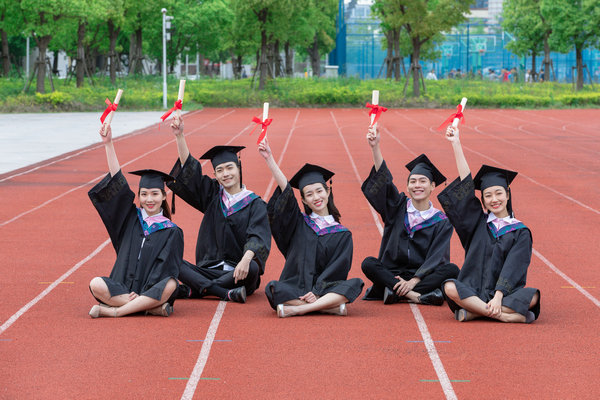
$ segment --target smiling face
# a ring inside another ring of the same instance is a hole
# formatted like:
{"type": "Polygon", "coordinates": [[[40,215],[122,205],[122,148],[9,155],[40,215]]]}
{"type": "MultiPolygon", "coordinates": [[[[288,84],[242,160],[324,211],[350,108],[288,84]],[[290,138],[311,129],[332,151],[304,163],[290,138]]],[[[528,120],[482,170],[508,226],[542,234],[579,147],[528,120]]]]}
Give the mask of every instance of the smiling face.
{"type": "Polygon", "coordinates": [[[140,188],[139,194],[140,204],[149,216],[155,215],[160,212],[163,201],[166,200],[166,195],[161,189],[157,188],[148,189],[146,188],[140,188]]]}
{"type": "Polygon", "coordinates": [[[492,186],[483,190],[482,196],[484,207],[490,212],[494,213],[495,217],[502,218],[509,216],[507,207],[509,196],[505,188],[501,186],[492,186]]]}
{"type": "Polygon", "coordinates": [[[417,174],[414,174],[409,177],[407,186],[407,190],[411,199],[418,202],[428,200],[431,194],[435,187],[435,183],[433,182],[426,176],[417,174]]]}
{"type": "Polygon", "coordinates": [[[328,208],[327,209],[330,190],[326,189],[322,183],[315,183],[304,186],[302,190],[302,202],[305,204],[315,213],[322,216],[329,215],[328,208]]]}
{"type": "Polygon", "coordinates": [[[215,171],[215,176],[218,182],[227,190],[238,188],[240,185],[240,170],[238,166],[235,162],[230,161],[230,162],[223,163],[216,166],[215,171]]]}

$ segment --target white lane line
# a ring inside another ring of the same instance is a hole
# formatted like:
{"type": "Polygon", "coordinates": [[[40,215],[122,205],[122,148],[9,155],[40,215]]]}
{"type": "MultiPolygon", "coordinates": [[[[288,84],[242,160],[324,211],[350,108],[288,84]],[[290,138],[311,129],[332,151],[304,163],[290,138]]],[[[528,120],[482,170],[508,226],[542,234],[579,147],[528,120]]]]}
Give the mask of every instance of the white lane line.
{"type": "MultiPolygon", "coordinates": [[[[452,400],[456,400],[457,398],[439,355],[430,334],[426,323],[419,310],[417,305],[411,303],[411,309],[420,331],[430,359],[438,377],[440,384],[447,399],[452,400]]],[[[362,184],[361,179],[351,154],[333,112],[329,112],[334,122],[347,154],[350,160],[357,179],[362,184]]],[[[375,219],[377,227],[381,235],[383,232],[383,228],[374,210],[369,204],[372,214],[375,219]]]]}
{"type": "MultiPolygon", "coordinates": [[[[71,189],[53,198],[48,200],[41,204],[29,210],[25,211],[6,221],[0,223],[0,228],[10,223],[15,221],[24,216],[38,210],[51,203],[65,196],[70,193],[87,186],[103,178],[105,174],[91,180],[86,183],[71,189]]],[[[121,165],[122,168],[142,158],[167,146],[176,141],[173,138],[172,140],[141,155],[121,165]]],[[[185,135],[186,136],[190,135],[202,129],[216,121],[235,111],[233,110],[204,124],[185,135]]],[[[237,137],[252,125],[248,125],[233,138],[237,137]]]]}
{"type": "Polygon", "coordinates": [[[543,262],[552,270],[570,284],[591,301],[598,307],[600,308],[600,301],[593,296],[587,291],[577,283],[565,274],[547,259],[539,252],[533,247],[533,254],[535,255],[543,262]]]}
{"type": "MultiPolygon", "coordinates": [[[[202,348],[181,398],[183,400],[190,400],[192,399],[206,363],[207,363],[211,348],[222,316],[223,316],[227,303],[226,301],[220,301],[212,320],[204,340],[202,348]]],[[[300,111],[298,111],[295,118],[278,161],[278,165],[281,165],[284,155],[285,154],[292,135],[296,127],[296,123],[299,117],[300,111]]],[[[263,197],[264,199],[270,192],[275,181],[273,177],[272,177],[263,197]]],[[[235,139],[234,136],[228,143],[235,139]]]]}
{"type": "Polygon", "coordinates": [[[196,363],[187,383],[183,394],[181,398],[183,400],[191,400],[193,396],[209,356],[210,352],[220,321],[224,313],[227,302],[221,300],[218,305],[209,327],[196,363]]]}
{"type": "Polygon", "coordinates": [[[101,244],[91,253],[76,264],[51,284],[44,290],[19,310],[4,323],[0,328],[0,335],[14,323],[20,317],[32,307],[41,300],[63,281],[88,261],[98,254],[100,251],[110,243],[110,239],[107,239],[101,244]]]}

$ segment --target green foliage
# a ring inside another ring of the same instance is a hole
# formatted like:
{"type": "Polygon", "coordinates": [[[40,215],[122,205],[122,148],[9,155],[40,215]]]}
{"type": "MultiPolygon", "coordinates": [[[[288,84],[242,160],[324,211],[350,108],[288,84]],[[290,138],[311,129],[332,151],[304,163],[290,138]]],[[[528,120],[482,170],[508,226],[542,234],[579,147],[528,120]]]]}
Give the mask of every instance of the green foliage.
{"type": "MultiPolygon", "coordinates": [[[[380,90],[380,104],[390,107],[454,108],[463,96],[469,98],[469,108],[527,108],[600,107],[600,91],[585,87],[581,92],[573,93],[571,84],[547,83],[519,84],[466,80],[443,80],[427,82],[427,91],[419,99],[402,97],[404,78],[397,82],[392,80],[375,80],[363,81],[353,78],[327,79],[294,79],[282,78],[268,83],[264,91],[250,90],[250,79],[236,80],[203,79],[196,81],[188,80],[186,87],[184,109],[189,110],[205,107],[260,107],[266,100],[274,107],[363,107],[371,98],[372,89],[380,90]]],[[[125,90],[119,107],[123,110],[162,110],[162,80],[156,77],[124,78],[114,87],[108,78],[96,79],[96,87],[87,86],[77,89],[73,79],[67,84],[63,81],[56,81],[57,91],[49,94],[22,94],[23,81],[19,79],[0,79],[0,112],[79,111],[94,111],[100,113],[104,108],[104,98],[112,100],[118,87],[125,90]]],[[[178,81],[175,77],[168,77],[168,104],[173,104],[176,100],[178,81]]]]}

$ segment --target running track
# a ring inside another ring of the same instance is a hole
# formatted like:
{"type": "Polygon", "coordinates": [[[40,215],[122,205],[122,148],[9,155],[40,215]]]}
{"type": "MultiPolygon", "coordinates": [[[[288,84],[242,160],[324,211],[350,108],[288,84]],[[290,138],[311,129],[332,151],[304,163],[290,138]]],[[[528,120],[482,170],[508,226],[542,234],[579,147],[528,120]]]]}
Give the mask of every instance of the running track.
{"type": "MultiPolygon", "coordinates": [[[[446,399],[596,398],[600,390],[599,344],[600,316],[600,270],[597,258],[600,246],[595,233],[600,222],[600,127],[598,110],[527,111],[467,109],[467,124],[461,131],[465,153],[473,172],[484,162],[520,171],[513,187],[515,212],[533,230],[534,252],[527,283],[542,290],[541,318],[532,325],[504,324],[487,321],[457,323],[447,307],[430,307],[401,304],[389,306],[356,300],[346,318],[320,315],[279,320],[267,304],[263,290],[265,283],[278,277],[284,260],[274,245],[260,289],[244,305],[210,300],[178,301],[170,318],[136,316],[120,319],[90,319],[86,313],[94,303],[86,285],[93,276],[108,274],[116,255],[86,193],[107,171],[104,149],[98,145],[0,176],[0,222],[2,262],[0,272],[0,399],[116,398],[149,399],[309,398],[446,399]]],[[[378,254],[381,225],[359,190],[372,165],[371,154],[365,138],[368,115],[359,109],[272,109],[269,139],[275,156],[288,178],[305,162],[320,163],[336,172],[333,185],[336,203],[354,238],[354,260],[350,277],[363,277],[359,265],[366,256],[378,254]]],[[[447,110],[390,110],[381,117],[383,153],[400,189],[404,189],[406,162],[424,151],[452,181],[457,175],[450,144],[434,128],[451,113],[447,110]]],[[[249,147],[242,153],[245,184],[266,199],[275,189],[269,171],[255,149],[256,134],[248,138],[251,117],[260,113],[255,109],[207,109],[186,115],[186,135],[192,154],[197,156],[215,144],[231,143],[249,147]]],[[[154,126],[117,139],[115,146],[124,172],[149,167],[169,170],[176,157],[176,147],[168,127],[154,126]]],[[[174,220],[185,231],[185,257],[192,261],[200,214],[179,200],[174,220]]],[[[464,256],[456,236],[452,242],[452,260],[460,265],[464,256]]]]}

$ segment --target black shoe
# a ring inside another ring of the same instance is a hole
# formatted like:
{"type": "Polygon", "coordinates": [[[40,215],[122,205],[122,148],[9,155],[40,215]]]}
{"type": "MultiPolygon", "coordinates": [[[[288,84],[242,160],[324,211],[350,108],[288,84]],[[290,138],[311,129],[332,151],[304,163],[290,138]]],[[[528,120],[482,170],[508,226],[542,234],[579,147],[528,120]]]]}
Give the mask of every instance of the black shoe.
{"type": "Polygon", "coordinates": [[[245,303],[246,301],[246,288],[243,286],[229,290],[227,296],[229,301],[231,301],[241,303],[245,303]]]}
{"type": "Polygon", "coordinates": [[[362,300],[369,301],[377,300],[380,301],[382,300],[382,296],[381,295],[377,296],[377,294],[373,293],[373,287],[369,287],[366,291],[364,297],[363,295],[362,300]]]}
{"type": "Polygon", "coordinates": [[[420,295],[419,300],[420,304],[429,305],[441,306],[444,302],[444,299],[442,291],[438,288],[428,293],[420,295]]]}
{"type": "Polygon", "coordinates": [[[177,291],[177,297],[175,298],[182,299],[186,299],[190,298],[192,293],[192,289],[188,286],[184,284],[180,283],[178,288],[177,291]]]}
{"type": "Polygon", "coordinates": [[[399,302],[399,298],[394,291],[386,287],[385,286],[383,298],[383,303],[387,305],[388,304],[394,304],[399,302]]]}

